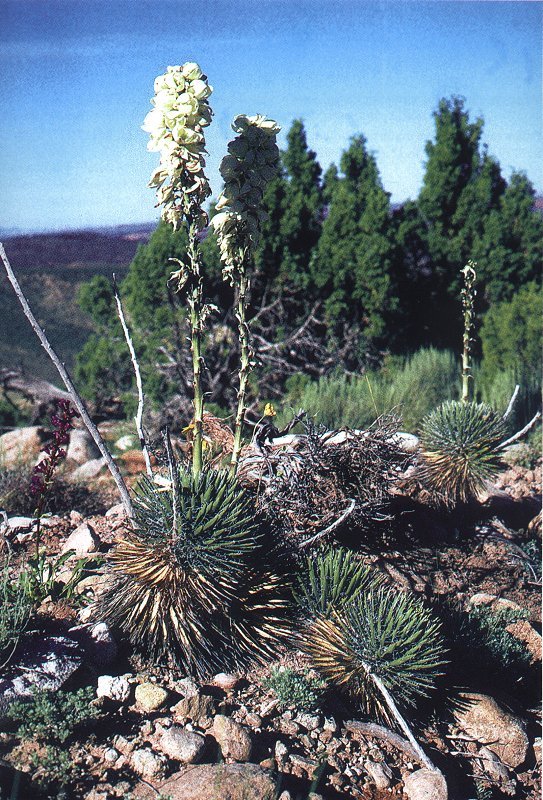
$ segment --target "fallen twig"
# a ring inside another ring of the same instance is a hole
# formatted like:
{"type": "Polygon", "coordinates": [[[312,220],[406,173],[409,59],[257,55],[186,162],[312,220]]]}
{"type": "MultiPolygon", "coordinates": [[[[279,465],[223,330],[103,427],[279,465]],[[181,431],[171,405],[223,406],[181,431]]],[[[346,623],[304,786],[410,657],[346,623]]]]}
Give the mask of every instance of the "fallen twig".
{"type": "Polygon", "coordinates": [[[151,478],[153,477],[149,452],[148,450],[143,428],[144,395],[140,369],[131,337],[129,332],[124,313],[118,288],[115,274],[113,274],[113,286],[118,315],[129,351],[135,375],[138,394],[138,403],[137,412],[135,418],[135,423],[138,436],[145,463],[147,475],[151,478]]]}
{"type": "Polygon", "coordinates": [[[366,723],[353,720],[345,722],[345,727],[349,732],[367,737],[382,739],[390,744],[409,758],[428,767],[428,763],[433,771],[437,771],[433,764],[423,752],[420,746],[415,747],[405,738],[381,725],[374,723],[366,723]]]}
{"type": "Polygon", "coordinates": [[[523,428],[511,437],[500,444],[498,449],[502,449],[508,446],[516,441],[526,434],[536,423],[541,416],[541,412],[539,410],[530,421],[523,428]]]}
{"type": "Polygon", "coordinates": [[[300,549],[307,547],[319,540],[338,527],[353,511],[356,505],[356,500],[351,499],[349,506],[332,524],[309,539],[300,544],[300,549]]]}
{"type": "Polygon", "coordinates": [[[25,315],[29,321],[40,342],[59,373],[70,395],[72,401],[79,413],[86,427],[100,451],[116,484],[128,517],[132,519],[134,514],[131,500],[126,485],[118,468],[98,429],[90,417],[89,413],[72,380],[65,366],[60,360],[50,344],[43,330],[37,321],[19,284],[8,259],[3,246],[0,242],[0,256],[3,262],[7,275],[25,315]]]}

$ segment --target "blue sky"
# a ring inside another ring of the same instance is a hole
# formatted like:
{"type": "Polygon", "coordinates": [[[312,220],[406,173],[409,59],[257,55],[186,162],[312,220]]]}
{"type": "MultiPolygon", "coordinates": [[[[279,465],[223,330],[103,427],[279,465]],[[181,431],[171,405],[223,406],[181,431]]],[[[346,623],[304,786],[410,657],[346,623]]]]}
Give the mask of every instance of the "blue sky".
{"type": "Polygon", "coordinates": [[[280,145],[293,118],[304,118],[309,141],[324,168],[339,158],[351,135],[362,132],[376,155],[385,188],[396,202],[417,195],[423,174],[425,140],[433,136],[432,113],[441,97],[462,94],[472,117],[485,117],[484,140],[508,177],[513,169],[525,170],[540,193],[543,189],[541,82],[542,2],[454,2],[311,0],[0,0],[0,229],[45,230],[149,221],[157,218],[152,191],[145,187],[158,155],[146,151],[147,136],[140,128],[152,97],[154,77],[171,64],[198,60],[214,88],[211,100],[216,116],[207,134],[209,175],[215,192],[219,191],[218,166],[230,135],[230,120],[238,113],[265,113],[283,124],[280,145]]]}

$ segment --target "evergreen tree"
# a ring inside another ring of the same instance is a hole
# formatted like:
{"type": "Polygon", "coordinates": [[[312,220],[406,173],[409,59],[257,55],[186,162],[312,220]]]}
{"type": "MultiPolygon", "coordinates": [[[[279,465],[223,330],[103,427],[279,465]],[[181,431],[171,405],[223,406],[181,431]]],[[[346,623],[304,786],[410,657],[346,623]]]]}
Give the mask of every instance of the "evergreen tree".
{"type": "Polygon", "coordinates": [[[343,153],[340,164],[341,174],[336,177],[332,171],[328,173],[329,210],[323,226],[313,265],[313,277],[315,285],[325,299],[327,318],[333,333],[340,336],[346,325],[359,327],[365,342],[364,349],[385,346],[390,342],[393,335],[391,323],[397,307],[396,278],[396,243],[389,198],[382,185],[374,156],[367,151],[365,138],[360,135],[352,139],[349,148],[343,153]]]}

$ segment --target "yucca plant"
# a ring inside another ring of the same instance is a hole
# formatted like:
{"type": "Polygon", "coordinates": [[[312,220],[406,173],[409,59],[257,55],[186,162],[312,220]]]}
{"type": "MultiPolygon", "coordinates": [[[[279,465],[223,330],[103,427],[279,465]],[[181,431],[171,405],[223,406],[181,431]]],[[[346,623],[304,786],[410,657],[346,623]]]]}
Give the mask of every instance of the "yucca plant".
{"type": "Polygon", "coordinates": [[[354,696],[369,715],[376,715],[388,723],[397,723],[429,769],[435,769],[416,741],[397,704],[414,705],[417,698],[429,694],[445,663],[445,651],[439,624],[417,598],[381,586],[367,589],[328,615],[321,614],[306,627],[300,640],[301,648],[308,654],[315,669],[332,684],[354,696]]]}
{"type": "Polygon", "coordinates": [[[125,633],[136,649],[151,658],[169,656],[190,674],[205,677],[215,670],[243,666],[253,660],[264,661],[274,654],[278,642],[288,636],[286,588],[283,579],[266,568],[266,558],[252,498],[228,472],[204,469],[196,476],[189,468],[177,467],[173,486],[159,486],[147,478],[141,480],[135,496],[135,528],[115,549],[111,558],[112,570],[110,585],[100,601],[99,616],[125,633]]]}
{"type": "Polygon", "coordinates": [[[422,424],[421,439],[423,461],[422,472],[423,482],[442,497],[446,504],[451,506],[477,496],[484,487],[485,483],[494,476],[501,466],[501,445],[506,435],[506,423],[501,415],[485,404],[449,400],[427,415],[422,424]]]}
{"type": "Polygon", "coordinates": [[[338,610],[346,603],[354,599],[363,591],[378,584],[379,579],[368,566],[356,558],[355,554],[345,548],[326,549],[314,556],[307,558],[296,580],[293,591],[296,602],[307,616],[329,616],[334,610],[338,610]]]}

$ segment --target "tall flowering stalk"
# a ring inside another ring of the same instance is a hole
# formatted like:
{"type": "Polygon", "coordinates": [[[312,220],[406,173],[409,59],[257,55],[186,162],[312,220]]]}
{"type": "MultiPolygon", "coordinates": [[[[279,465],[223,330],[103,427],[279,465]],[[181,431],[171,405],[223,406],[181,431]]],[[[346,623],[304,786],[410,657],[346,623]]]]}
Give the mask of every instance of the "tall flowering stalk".
{"type": "Polygon", "coordinates": [[[37,504],[34,514],[37,520],[36,545],[36,555],[39,556],[40,534],[40,522],[44,512],[46,500],[54,478],[54,474],[60,463],[66,457],[66,452],[63,446],[69,442],[69,433],[73,428],[73,421],[78,415],[68,400],[59,400],[55,411],[51,416],[51,424],[53,428],[53,441],[44,448],[45,457],[34,467],[31,478],[30,490],[31,494],[37,497],[37,504]]]}
{"type": "Polygon", "coordinates": [[[231,460],[231,469],[235,473],[241,452],[242,429],[246,410],[245,403],[248,379],[253,363],[253,353],[250,342],[250,334],[247,322],[247,304],[250,285],[249,273],[255,249],[259,239],[261,223],[267,216],[261,206],[266,186],[276,173],[279,160],[279,152],[276,142],[276,137],[280,129],[276,122],[261,115],[252,116],[240,115],[235,118],[232,124],[233,131],[238,134],[228,145],[228,153],[221,162],[220,171],[224,181],[224,187],[216,207],[218,212],[210,221],[217,235],[223,267],[223,277],[237,290],[236,311],[241,352],[241,358],[233,450],[231,460]]]}
{"type": "Polygon", "coordinates": [[[202,370],[202,336],[205,319],[210,309],[204,303],[201,253],[199,247],[199,236],[209,220],[202,205],[211,193],[205,170],[205,145],[204,128],[211,123],[212,111],[207,100],[213,90],[197,63],[188,62],[181,66],[169,66],[164,74],[157,77],[154,84],[155,95],[151,102],[154,107],[148,114],[142,127],[151,136],[147,149],[160,152],[160,162],[150,179],[149,186],[157,188],[157,206],[162,206],[161,217],[177,230],[184,224],[189,235],[186,261],[177,261],[179,269],[171,275],[177,283],[177,292],[185,291],[189,308],[189,319],[191,330],[191,347],[193,367],[194,415],[193,472],[198,476],[202,467],[202,443],[203,393],[201,380],[202,370]]]}
{"type": "Polygon", "coordinates": [[[476,295],[476,291],[474,287],[476,279],[475,262],[470,260],[466,266],[461,270],[464,280],[464,286],[461,292],[464,324],[462,361],[462,402],[467,403],[470,399],[470,380],[473,380],[470,357],[471,353],[471,347],[473,340],[471,336],[474,322],[474,300],[476,295]]]}

